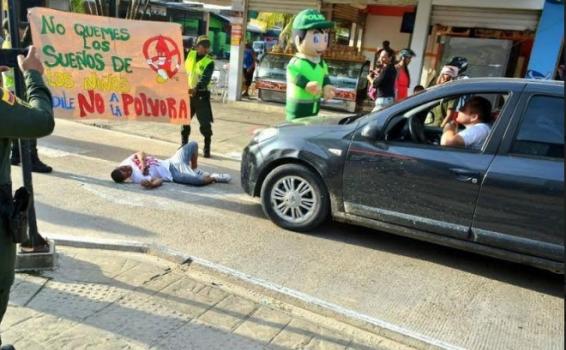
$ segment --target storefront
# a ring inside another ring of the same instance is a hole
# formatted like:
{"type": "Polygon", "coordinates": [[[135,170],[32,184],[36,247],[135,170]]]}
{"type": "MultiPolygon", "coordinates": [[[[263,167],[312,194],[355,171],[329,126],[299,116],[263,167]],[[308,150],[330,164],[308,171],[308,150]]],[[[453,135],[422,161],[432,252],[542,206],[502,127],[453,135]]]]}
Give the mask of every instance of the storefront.
{"type": "MultiPolygon", "coordinates": [[[[337,88],[335,99],[322,102],[322,106],[329,108],[350,112],[357,111],[366,97],[367,85],[366,77],[369,72],[369,62],[353,48],[345,46],[336,46],[327,52],[325,59],[328,65],[331,84],[337,88]]],[[[286,67],[292,57],[292,53],[276,52],[266,54],[259,67],[258,76],[256,80],[256,87],[259,92],[259,98],[263,101],[267,101],[285,103],[286,97],[286,67]]]]}
{"type": "Polygon", "coordinates": [[[468,76],[473,77],[525,77],[532,51],[536,31],[539,26],[543,0],[509,2],[505,1],[484,1],[422,0],[417,3],[414,29],[410,46],[418,55],[410,67],[412,76],[420,76],[421,79],[415,79],[411,85],[420,84],[426,86],[435,78],[441,68],[451,57],[458,56],[465,57],[469,61],[468,76]]]}
{"type": "MultiPolygon", "coordinates": [[[[351,112],[357,111],[366,97],[367,85],[367,76],[369,72],[369,62],[360,52],[361,38],[360,31],[363,26],[364,14],[357,8],[345,5],[327,5],[321,10],[330,18],[337,24],[330,36],[330,46],[324,57],[329,67],[331,84],[337,88],[336,98],[322,103],[323,107],[336,109],[351,112]]],[[[284,103],[286,92],[286,72],[287,66],[294,53],[294,49],[290,44],[284,47],[276,46],[264,56],[259,65],[256,82],[259,98],[263,101],[267,101],[284,103]]]]}

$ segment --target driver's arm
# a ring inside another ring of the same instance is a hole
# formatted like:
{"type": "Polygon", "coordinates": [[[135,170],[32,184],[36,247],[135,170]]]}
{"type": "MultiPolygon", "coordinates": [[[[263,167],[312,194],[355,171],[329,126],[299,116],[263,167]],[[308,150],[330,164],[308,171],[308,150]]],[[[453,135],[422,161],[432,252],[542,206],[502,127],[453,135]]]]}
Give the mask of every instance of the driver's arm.
{"type": "Polygon", "coordinates": [[[465,143],[463,138],[458,134],[458,127],[457,123],[452,122],[448,122],[444,127],[443,132],[441,139],[441,146],[456,147],[465,147],[465,143]]]}

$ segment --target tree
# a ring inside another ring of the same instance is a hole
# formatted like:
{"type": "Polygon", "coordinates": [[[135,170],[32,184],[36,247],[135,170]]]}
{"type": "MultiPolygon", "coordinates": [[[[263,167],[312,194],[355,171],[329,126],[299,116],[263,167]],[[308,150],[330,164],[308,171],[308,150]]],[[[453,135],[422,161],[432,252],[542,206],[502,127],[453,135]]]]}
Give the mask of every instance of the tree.
{"type": "Polygon", "coordinates": [[[278,26],[282,28],[286,26],[294,16],[291,14],[278,13],[260,12],[256,20],[266,23],[267,28],[270,28],[278,26]]]}
{"type": "MultiPolygon", "coordinates": [[[[109,14],[107,3],[107,0],[71,0],[71,11],[78,13],[87,13],[100,16],[108,16],[109,14]]],[[[143,19],[149,8],[150,4],[150,0],[129,0],[127,11],[125,17],[127,19],[143,19]]]]}

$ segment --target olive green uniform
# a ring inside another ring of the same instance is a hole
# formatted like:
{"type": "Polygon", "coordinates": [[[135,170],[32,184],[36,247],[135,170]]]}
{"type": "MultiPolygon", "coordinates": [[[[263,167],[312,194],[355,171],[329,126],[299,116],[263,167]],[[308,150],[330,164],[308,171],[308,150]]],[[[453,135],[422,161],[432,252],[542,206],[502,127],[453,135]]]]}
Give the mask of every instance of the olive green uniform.
{"type": "MultiPolygon", "coordinates": [[[[5,189],[11,184],[10,163],[10,149],[11,139],[18,138],[39,138],[50,134],[54,127],[54,121],[51,96],[39,73],[35,71],[31,71],[24,74],[27,90],[28,103],[19,100],[8,90],[0,89],[0,186],[5,189]]],[[[4,217],[0,217],[0,323],[7,308],[10,288],[14,280],[15,246],[6,229],[6,223],[4,217]]],[[[4,199],[0,205],[6,205],[4,199]]]]}

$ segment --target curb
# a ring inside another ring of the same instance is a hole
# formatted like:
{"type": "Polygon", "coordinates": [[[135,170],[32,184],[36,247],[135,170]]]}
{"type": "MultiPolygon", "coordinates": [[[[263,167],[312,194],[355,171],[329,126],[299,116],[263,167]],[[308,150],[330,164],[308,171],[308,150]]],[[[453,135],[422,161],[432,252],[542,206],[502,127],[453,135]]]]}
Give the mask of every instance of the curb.
{"type": "Polygon", "coordinates": [[[217,276],[234,281],[238,284],[244,284],[247,290],[264,294],[272,298],[321,316],[330,318],[357,328],[417,349],[446,350],[464,350],[462,348],[418,333],[390,323],[314,297],[304,293],[269,282],[215,263],[186,254],[158,244],[150,244],[133,241],[94,239],[89,239],[60,235],[46,235],[58,245],[79,248],[108,250],[148,254],[178,264],[188,264],[192,267],[199,268],[208,274],[217,276]]]}

